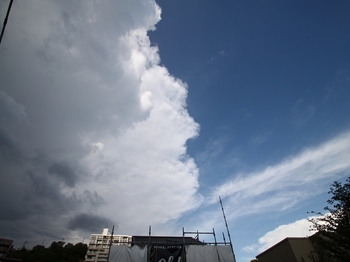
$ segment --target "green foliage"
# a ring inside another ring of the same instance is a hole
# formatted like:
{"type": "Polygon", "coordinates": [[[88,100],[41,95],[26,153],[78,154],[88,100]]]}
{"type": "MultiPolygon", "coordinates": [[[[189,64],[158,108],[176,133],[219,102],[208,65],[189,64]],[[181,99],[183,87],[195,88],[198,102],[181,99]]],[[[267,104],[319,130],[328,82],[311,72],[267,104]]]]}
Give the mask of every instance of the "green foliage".
{"type": "Polygon", "coordinates": [[[324,215],[319,212],[310,212],[321,216],[317,218],[313,218],[309,220],[313,225],[314,230],[319,231],[311,239],[314,243],[315,248],[319,256],[319,261],[335,261],[339,262],[346,261],[350,261],[350,176],[343,185],[339,182],[335,181],[332,185],[328,193],[333,195],[327,202],[330,206],[324,208],[328,213],[324,215]]]}
{"type": "Polygon", "coordinates": [[[74,245],[70,243],[64,245],[65,243],[61,241],[53,242],[47,249],[43,246],[39,245],[35,246],[32,250],[28,250],[24,248],[19,250],[15,250],[8,255],[8,257],[13,258],[21,259],[25,262],[77,262],[84,261],[85,255],[87,251],[87,245],[82,243],[78,243],[74,245]]]}

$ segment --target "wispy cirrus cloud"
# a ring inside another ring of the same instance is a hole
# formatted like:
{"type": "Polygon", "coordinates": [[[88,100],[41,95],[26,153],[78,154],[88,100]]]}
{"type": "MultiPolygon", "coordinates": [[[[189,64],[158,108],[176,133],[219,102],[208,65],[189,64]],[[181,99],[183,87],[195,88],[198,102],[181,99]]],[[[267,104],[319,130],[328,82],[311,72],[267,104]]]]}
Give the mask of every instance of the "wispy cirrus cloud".
{"type": "MultiPolygon", "coordinates": [[[[283,159],[275,165],[253,172],[234,174],[225,181],[221,180],[219,185],[213,186],[211,192],[209,192],[200,208],[193,212],[194,217],[187,216],[186,226],[193,228],[210,228],[214,226],[219,226],[215,229],[225,231],[222,214],[220,209],[219,196],[222,198],[225,210],[226,217],[230,225],[236,228],[240,225],[249,225],[249,218],[253,215],[257,214],[261,216],[274,214],[277,212],[282,215],[295,209],[304,201],[328,191],[331,182],[349,175],[350,165],[348,160],[350,156],[350,132],[346,131],[325,142],[313,147],[309,147],[296,154],[283,159]]],[[[257,252],[281,240],[280,238],[292,231],[285,228],[291,228],[282,226],[273,237],[269,237],[272,233],[268,235],[256,244],[252,244],[246,247],[245,250],[257,252]]],[[[300,226],[300,229],[294,231],[299,236],[308,235],[308,227],[305,219],[295,224],[294,228],[300,226]]]]}
{"type": "Polygon", "coordinates": [[[345,172],[349,172],[350,164],[348,160],[350,156],[350,132],[347,131],[324,143],[314,147],[306,148],[301,152],[295,155],[284,159],[280,163],[255,172],[238,174],[234,176],[215,188],[207,199],[209,203],[213,203],[217,202],[217,197],[222,196],[229,203],[230,209],[230,216],[240,216],[255,213],[268,212],[276,210],[285,210],[304,200],[309,197],[319,194],[322,190],[322,184],[325,183],[329,184],[330,179],[335,179],[345,172]]]}
{"type": "Polygon", "coordinates": [[[314,115],[316,111],[316,106],[309,104],[303,99],[299,99],[293,106],[291,110],[291,121],[293,125],[299,126],[305,123],[311,119],[314,115]]]}

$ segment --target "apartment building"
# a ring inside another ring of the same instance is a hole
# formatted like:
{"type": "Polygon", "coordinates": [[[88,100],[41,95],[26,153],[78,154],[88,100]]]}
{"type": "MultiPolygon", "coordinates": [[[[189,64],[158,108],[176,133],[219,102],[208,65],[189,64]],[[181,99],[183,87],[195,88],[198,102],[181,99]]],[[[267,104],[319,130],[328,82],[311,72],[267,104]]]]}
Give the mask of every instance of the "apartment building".
{"type": "Polygon", "coordinates": [[[6,257],[7,254],[10,250],[12,246],[13,242],[13,240],[2,238],[0,238],[0,257],[3,258],[1,257],[6,257]]]}
{"type": "Polygon", "coordinates": [[[124,245],[131,246],[132,236],[126,235],[113,235],[112,237],[110,232],[108,232],[108,228],[104,228],[102,234],[91,234],[90,240],[87,253],[85,257],[85,262],[106,262],[108,258],[109,249],[111,244],[114,245],[124,245]],[[111,242],[112,239],[112,244],[111,242]]]}

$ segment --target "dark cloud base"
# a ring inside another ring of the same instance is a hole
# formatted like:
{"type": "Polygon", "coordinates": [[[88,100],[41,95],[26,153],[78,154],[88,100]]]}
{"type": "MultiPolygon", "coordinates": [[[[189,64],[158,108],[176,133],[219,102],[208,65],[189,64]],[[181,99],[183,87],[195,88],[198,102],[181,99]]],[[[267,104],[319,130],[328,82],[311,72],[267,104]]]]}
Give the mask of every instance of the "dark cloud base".
{"type": "Polygon", "coordinates": [[[74,218],[69,221],[68,225],[68,229],[73,230],[80,230],[88,232],[100,232],[102,227],[110,227],[113,223],[112,221],[104,217],[96,215],[84,213],[83,213],[76,215],[74,218]]]}

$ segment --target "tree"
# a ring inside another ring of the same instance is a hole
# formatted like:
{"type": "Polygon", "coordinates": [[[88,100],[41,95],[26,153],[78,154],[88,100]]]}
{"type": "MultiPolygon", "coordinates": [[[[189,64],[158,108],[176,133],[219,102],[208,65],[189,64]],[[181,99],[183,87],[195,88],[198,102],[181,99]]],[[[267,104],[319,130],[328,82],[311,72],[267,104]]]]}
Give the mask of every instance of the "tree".
{"type": "Polygon", "coordinates": [[[319,253],[320,261],[335,261],[339,262],[346,261],[350,261],[350,176],[343,185],[340,182],[336,181],[332,184],[329,192],[327,192],[333,196],[326,202],[330,205],[323,209],[327,211],[326,215],[319,212],[310,212],[320,216],[320,217],[308,219],[313,225],[313,229],[318,232],[312,237],[316,251],[319,253]]]}
{"type": "Polygon", "coordinates": [[[74,245],[70,243],[64,245],[65,243],[61,241],[54,242],[47,248],[40,245],[34,246],[32,250],[28,250],[24,248],[18,250],[14,250],[7,256],[10,258],[16,258],[21,259],[25,262],[78,262],[83,261],[87,250],[87,245],[82,243],[78,243],[74,245]]]}

